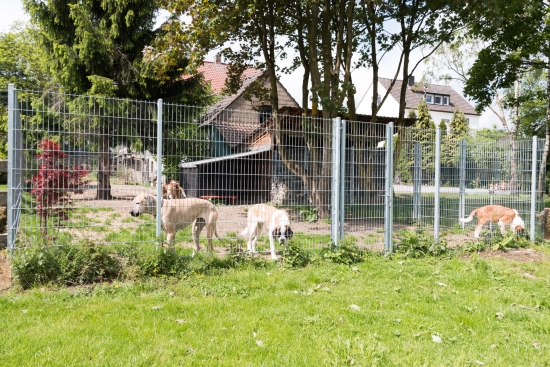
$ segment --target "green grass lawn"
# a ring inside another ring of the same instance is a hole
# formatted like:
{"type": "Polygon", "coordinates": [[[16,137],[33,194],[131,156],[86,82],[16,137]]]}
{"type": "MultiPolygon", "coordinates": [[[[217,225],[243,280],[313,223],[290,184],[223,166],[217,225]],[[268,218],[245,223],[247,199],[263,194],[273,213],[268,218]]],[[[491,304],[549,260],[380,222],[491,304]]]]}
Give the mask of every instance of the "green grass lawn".
{"type": "Polygon", "coordinates": [[[446,259],[392,260],[371,254],[364,262],[351,267],[324,263],[290,271],[278,265],[220,271],[206,276],[195,274],[179,280],[153,280],[140,283],[115,283],[68,289],[39,289],[21,291],[14,288],[0,293],[0,366],[392,366],[548,366],[550,361],[550,253],[547,247],[538,250],[546,252],[546,261],[515,263],[501,258],[481,259],[478,255],[446,259]]]}
{"type": "Polygon", "coordinates": [[[0,184],[0,191],[7,191],[7,184],[0,184]]]}

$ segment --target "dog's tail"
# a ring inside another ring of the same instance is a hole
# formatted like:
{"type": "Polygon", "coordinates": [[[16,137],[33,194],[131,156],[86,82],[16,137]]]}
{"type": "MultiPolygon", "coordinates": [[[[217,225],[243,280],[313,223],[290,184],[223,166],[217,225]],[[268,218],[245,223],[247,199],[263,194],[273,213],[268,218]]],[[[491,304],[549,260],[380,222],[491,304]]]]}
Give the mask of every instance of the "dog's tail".
{"type": "Polygon", "coordinates": [[[241,232],[241,236],[245,238],[247,238],[249,234],[248,226],[241,232]]]}
{"type": "Polygon", "coordinates": [[[477,213],[477,209],[476,209],[471,212],[469,217],[465,218],[460,218],[459,221],[463,223],[467,223],[473,220],[473,219],[477,213]]]}
{"type": "Polygon", "coordinates": [[[183,188],[178,184],[179,189],[181,192],[184,198],[187,198],[185,192],[183,188]]]}

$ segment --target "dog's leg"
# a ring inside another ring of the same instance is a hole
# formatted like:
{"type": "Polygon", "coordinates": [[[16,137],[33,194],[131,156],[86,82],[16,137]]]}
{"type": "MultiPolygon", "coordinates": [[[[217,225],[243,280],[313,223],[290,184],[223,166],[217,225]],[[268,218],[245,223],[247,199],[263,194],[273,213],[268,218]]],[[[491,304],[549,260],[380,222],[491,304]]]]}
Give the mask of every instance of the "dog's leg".
{"type": "Polygon", "coordinates": [[[251,244],[250,248],[250,252],[254,254],[257,253],[256,248],[256,243],[258,238],[261,233],[262,227],[263,229],[263,224],[260,222],[256,222],[258,223],[255,223],[254,231],[252,232],[250,244],[251,244]]]}
{"type": "Polygon", "coordinates": [[[269,235],[270,244],[271,258],[273,260],[277,261],[278,259],[276,255],[275,248],[275,242],[272,233],[275,228],[271,228],[271,226],[270,226],[268,235],[269,235]]]}
{"type": "Polygon", "coordinates": [[[479,223],[475,228],[474,234],[474,238],[480,238],[480,234],[483,226],[483,223],[479,223]]]}
{"type": "Polygon", "coordinates": [[[192,233],[194,244],[194,250],[193,255],[197,252],[201,251],[200,250],[199,237],[200,233],[205,226],[206,226],[206,222],[201,218],[197,218],[194,222],[193,224],[192,233]]]}
{"type": "Polygon", "coordinates": [[[503,220],[499,220],[498,224],[500,228],[501,233],[503,237],[506,237],[506,224],[501,221],[503,220]]]}

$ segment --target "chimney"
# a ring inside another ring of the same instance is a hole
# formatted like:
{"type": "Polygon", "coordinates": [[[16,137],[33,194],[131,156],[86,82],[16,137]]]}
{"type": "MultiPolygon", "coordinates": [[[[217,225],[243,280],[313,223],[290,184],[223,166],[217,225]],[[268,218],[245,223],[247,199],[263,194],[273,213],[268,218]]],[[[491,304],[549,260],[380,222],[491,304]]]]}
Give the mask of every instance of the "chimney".
{"type": "Polygon", "coordinates": [[[413,75],[410,75],[408,81],[408,86],[410,87],[414,85],[415,84],[415,80],[413,75]]]}
{"type": "Polygon", "coordinates": [[[217,64],[221,64],[222,62],[222,57],[221,53],[217,53],[215,57],[215,63],[217,64]]]}

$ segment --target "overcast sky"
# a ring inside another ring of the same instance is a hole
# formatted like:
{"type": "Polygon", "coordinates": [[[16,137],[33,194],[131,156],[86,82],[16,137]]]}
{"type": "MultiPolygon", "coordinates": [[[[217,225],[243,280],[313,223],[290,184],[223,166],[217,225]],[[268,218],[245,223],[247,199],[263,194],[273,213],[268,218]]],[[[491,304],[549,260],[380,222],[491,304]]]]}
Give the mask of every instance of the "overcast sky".
{"type": "MultiPolygon", "coordinates": [[[[23,21],[28,21],[29,17],[23,10],[21,0],[0,0],[0,28],[0,32],[4,32],[8,31],[13,23],[18,20],[23,21]]],[[[299,70],[290,75],[283,74],[280,79],[282,84],[286,87],[290,94],[301,104],[301,91],[302,71],[299,70]]],[[[353,72],[352,78],[356,86],[357,93],[355,98],[357,104],[361,100],[370,84],[371,74],[368,70],[362,69],[353,72]]],[[[396,54],[386,58],[380,70],[380,77],[392,78],[395,73],[395,69],[397,66],[399,55],[396,54]]],[[[481,115],[480,122],[480,126],[471,126],[472,128],[489,127],[496,125],[501,129],[501,125],[496,117],[491,111],[487,110],[481,115]]],[[[419,80],[424,70],[424,65],[421,63],[414,73],[416,80],[419,80]]],[[[453,88],[462,94],[460,86],[450,84],[453,88]]],[[[161,13],[159,21],[164,20],[167,13],[161,13]]],[[[415,64],[418,59],[413,60],[415,64]]],[[[210,56],[212,60],[214,56],[210,56]]]]}

